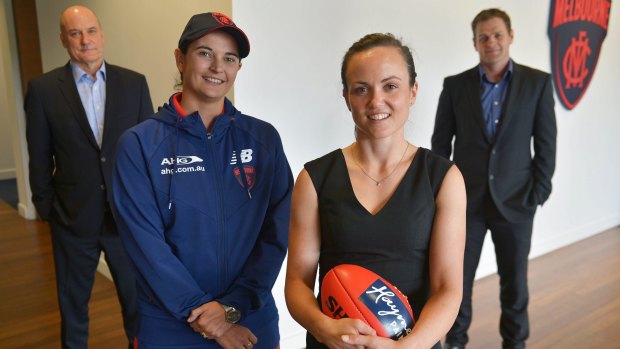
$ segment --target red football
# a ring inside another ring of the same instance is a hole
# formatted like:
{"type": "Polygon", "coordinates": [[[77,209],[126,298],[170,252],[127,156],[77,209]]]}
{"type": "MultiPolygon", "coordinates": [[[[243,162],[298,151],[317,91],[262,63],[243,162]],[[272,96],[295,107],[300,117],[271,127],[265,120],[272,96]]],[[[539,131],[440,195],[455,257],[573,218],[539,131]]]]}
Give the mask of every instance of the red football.
{"type": "Polygon", "coordinates": [[[376,330],[377,335],[397,340],[402,338],[412,331],[415,320],[413,312],[405,296],[389,282],[373,272],[360,266],[349,264],[342,264],[331,269],[324,277],[321,288],[321,306],[323,313],[335,319],[350,317],[363,320],[376,330]]]}

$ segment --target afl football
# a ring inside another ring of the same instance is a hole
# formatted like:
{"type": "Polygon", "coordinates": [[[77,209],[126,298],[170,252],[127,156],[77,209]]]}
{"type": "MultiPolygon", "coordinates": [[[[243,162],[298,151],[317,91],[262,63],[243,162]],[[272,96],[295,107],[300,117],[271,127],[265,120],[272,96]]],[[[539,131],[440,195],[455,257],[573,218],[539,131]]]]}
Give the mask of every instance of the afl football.
{"type": "Polygon", "coordinates": [[[331,269],[324,277],[321,288],[321,306],[323,313],[335,319],[344,318],[356,318],[364,321],[377,331],[377,335],[395,340],[399,340],[411,332],[415,321],[414,315],[406,297],[392,284],[375,273],[365,268],[350,264],[342,264],[331,269]]]}

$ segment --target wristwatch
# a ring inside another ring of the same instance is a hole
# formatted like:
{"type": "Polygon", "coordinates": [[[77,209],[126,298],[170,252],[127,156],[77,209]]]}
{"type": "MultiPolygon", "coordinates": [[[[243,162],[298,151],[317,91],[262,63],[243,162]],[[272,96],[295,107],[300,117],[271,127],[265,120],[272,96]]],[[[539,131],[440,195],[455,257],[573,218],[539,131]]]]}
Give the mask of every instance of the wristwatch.
{"type": "Polygon", "coordinates": [[[236,323],[240,320],[241,316],[241,315],[240,311],[233,307],[222,304],[222,306],[225,312],[225,318],[227,322],[232,323],[236,323]]]}

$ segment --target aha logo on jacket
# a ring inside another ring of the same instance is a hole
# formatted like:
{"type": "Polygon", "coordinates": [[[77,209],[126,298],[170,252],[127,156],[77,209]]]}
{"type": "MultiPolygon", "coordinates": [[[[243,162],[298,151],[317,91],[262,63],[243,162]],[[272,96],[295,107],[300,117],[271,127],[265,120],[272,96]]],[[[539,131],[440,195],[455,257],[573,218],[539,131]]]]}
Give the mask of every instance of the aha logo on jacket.
{"type": "Polygon", "coordinates": [[[181,167],[166,167],[161,169],[160,173],[163,175],[170,175],[174,173],[204,172],[205,172],[205,167],[200,165],[186,166],[191,164],[200,163],[204,161],[203,159],[197,156],[193,155],[189,155],[187,156],[179,156],[175,157],[163,158],[161,162],[161,166],[173,166],[176,162],[177,166],[183,166],[181,167]]]}
{"type": "Polygon", "coordinates": [[[179,165],[186,165],[198,162],[203,162],[203,159],[197,156],[193,156],[189,155],[191,156],[177,156],[176,159],[172,157],[170,158],[163,158],[161,164],[162,165],[173,165],[175,162],[179,165]]]}
{"type": "Polygon", "coordinates": [[[577,105],[585,93],[592,79],[607,32],[611,4],[611,0],[552,0],[549,17],[548,33],[551,45],[551,63],[555,89],[564,107],[571,110],[577,105]]]}

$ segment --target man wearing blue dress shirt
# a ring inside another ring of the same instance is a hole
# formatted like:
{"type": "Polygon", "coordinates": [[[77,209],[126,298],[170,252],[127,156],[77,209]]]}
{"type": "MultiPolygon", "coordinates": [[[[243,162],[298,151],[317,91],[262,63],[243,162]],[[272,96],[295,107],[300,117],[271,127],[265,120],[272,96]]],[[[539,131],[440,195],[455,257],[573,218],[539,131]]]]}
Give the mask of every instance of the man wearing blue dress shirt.
{"type": "Polygon", "coordinates": [[[145,76],[129,70],[109,64],[103,58],[104,34],[98,19],[92,11],[82,6],[71,6],[63,12],[60,22],[60,38],[70,57],[70,62],[30,81],[25,101],[29,158],[29,174],[33,202],[41,219],[48,222],[51,232],[61,324],[61,348],[88,348],[88,305],[101,252],[103,251],[115,284],[121,306],[125,330],[130,348],[136,331],[136,299],[135,278],[119,238],[109,204],[108,187],[115,155],[116,143],[121,133],[154,113],[145,76]]]}
{"type": "Polygon", "coordinates": [[[556,140],[556,126],[551,78],[549,74],[518,64],[511,59],[509,49],[514,37],[509,16],[499,9],[488,9],[480,12],[472,22],[473,42],[480,59],[479,65],[460,74],[446,78],[439,101],[432,141],[432,150],[448,158],[451,156],[464,176],[468,200],[467,206],[467,235],[464,264],[463,300],[455,323],[446,336],[446,348],[464,348],[468,341],[467,331],[472,319],[471,302],[474,279],[486,233],[489,229],[494,244],[500,284],[501,311],[500,328],[504,348],[523,348],[529,335],[527,270],[534,215],[538,205],[542,205],[551,193],[551,180],[555,166],[556,140]]]}

